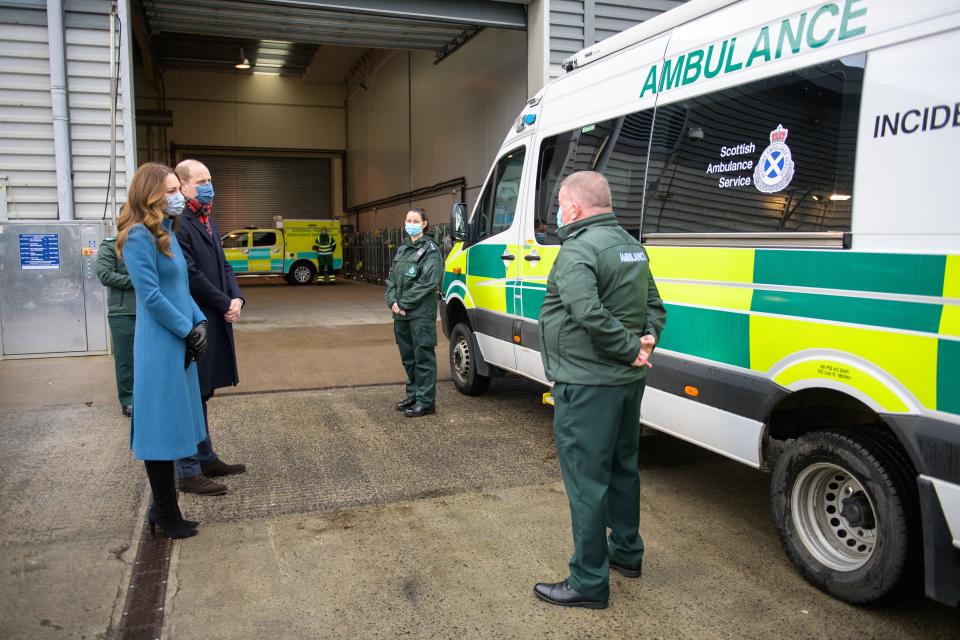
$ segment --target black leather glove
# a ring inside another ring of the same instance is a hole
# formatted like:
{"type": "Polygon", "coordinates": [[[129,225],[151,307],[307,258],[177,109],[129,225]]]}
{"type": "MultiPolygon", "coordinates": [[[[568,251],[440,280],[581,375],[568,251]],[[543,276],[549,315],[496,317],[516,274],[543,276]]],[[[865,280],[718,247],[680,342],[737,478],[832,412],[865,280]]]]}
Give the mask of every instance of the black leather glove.
{"type": "Polygon", "coordinates": [[[186,337],[187,348],[191,351],[198,357],[204,353],[207,348],[207,321],[201,321],[194,326],[186,337]]]}

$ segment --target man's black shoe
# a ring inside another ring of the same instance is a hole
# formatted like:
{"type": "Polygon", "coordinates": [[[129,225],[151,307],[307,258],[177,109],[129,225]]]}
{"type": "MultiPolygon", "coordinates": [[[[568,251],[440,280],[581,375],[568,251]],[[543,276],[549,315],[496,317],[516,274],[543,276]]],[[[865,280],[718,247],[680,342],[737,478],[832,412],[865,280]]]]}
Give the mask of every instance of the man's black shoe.
{"type": "Polygon", "coordinates": [[[629,578],[639,578],[642,574],[642,563],[634,566],[623,565],[617,562],[612,558],[609,558],[609,567],[619,573],[623,576],[629,578]]]}
{"type": "Polygon", "coordinates": [[[601,601],[589,600],[572,588],[566,580],[556,583],[539,583],[535,585],[534,590],[535,595],[542,600],[555,605],[569,607],[580,607],[594,609],[605,609],[608,605],[608,601],[601,601]]]}
{"type": "Polygon", "coordinates": [[[412,406],[404,411],[407,418],[420,417],[426,415],[436,414],[434,405],[429,407],[416,403],[412,406]]]}
{"type": "Polygon", "coordinates": [[[395,409],[398,411],[404,411],[412,407],[417,403],[415,397],[409,397],[400,402],[395,405],[395,409]]]}

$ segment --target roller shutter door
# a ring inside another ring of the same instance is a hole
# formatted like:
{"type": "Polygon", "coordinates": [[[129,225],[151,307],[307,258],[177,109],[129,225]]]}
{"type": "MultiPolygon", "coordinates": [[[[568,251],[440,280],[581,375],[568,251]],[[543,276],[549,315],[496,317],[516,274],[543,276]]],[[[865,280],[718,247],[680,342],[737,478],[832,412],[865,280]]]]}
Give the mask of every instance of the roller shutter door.
{"type": "Polygon", "coordinates": [[[191,156],[203,162],[210,170],[216,193],[214,213],[220,231],[254,226],[262,228],[273,226],[273,216],[281,215],[286,219],[328,219],[333,217],[331,193],[331,159],[320,157],[291,157],[208,155],[197,154],[191,156]]]}

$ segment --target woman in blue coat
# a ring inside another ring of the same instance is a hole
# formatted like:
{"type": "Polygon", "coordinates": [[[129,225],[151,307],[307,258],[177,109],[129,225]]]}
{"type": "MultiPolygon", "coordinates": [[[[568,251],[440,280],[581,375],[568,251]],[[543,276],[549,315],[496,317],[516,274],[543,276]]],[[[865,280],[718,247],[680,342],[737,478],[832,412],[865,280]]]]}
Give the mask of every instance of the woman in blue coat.
{"type": "Polygon", "coordinates": [[[183,519],[177,503],[174,479],[174,460],[196,454],[197,446],[206,436],[195,357],[206,348],[206,319],[190,295],[186,264],[173,230],[174,219],[183,211],[184,199],[179,190],[179,180],[170,168],[149,162],[138,169],[129,185],[127,202],[122,209],[118,224],[117,247],[133,282],[137,300],[134,351],[134,404],[137,408],[131,423],[131,446],[137,459],[144,461],[153,496],[149,517],[152,532],[157,524],[171,538],[184,538],[195,534],[197,523],[183,519]]]}

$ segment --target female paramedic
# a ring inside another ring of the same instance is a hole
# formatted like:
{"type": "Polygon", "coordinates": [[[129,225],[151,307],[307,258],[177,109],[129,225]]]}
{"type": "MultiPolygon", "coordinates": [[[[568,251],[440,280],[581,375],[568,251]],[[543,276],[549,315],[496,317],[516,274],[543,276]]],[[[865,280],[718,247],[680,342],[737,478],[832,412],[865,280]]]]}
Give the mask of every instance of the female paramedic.
{"type": "Polygon", "coordinates": [[[173,221],[182,211],[185,203],[178,178],[170,168],[156,163],[146,163],[137,170],[130,183],[127,202],[122,209],[118,223],[117,250],[127,267],[135,289],[137,301],[134,346],[134,404],[136,411],[131,423],[131,446],[137,460],[143,460],[153,496],[148,518],[152,534],[158,524],[169,538],[185,538],[196,534],[198,523],[183,518],[177,503],[174,476],[174,460],[196,454],[198,445],[206,436],[195,358],[206,349],[206,319],[190,295],[186,263],[173,230],[173,221]]]}
{"type": "Polygon", "coordinates": [[[441,254],[436,244],[426,233],[428,222],[426,212],[418,207],[407,211],[404,228],[410,239],[399,247],[388,278],[385,299],[393,314],[396,341],[400,350],[401,360],[407,376],[406,395],[395,407],[398,411],[404,411],[407,417],[418,417],[435,413],[436,364],[435,348],[437,343],[436,324],[438,301],[438,290],[442,275],[441,254]]]}

